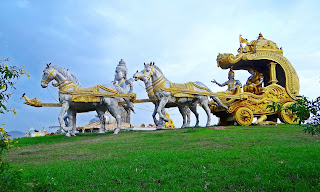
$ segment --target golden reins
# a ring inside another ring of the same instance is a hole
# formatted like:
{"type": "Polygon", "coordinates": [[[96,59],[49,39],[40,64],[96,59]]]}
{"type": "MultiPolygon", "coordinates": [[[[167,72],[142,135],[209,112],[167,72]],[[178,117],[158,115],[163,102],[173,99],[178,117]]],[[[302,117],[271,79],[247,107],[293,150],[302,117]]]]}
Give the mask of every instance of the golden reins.
{"type": "Polygon", "coordinates": [[[51,76],[52,76],[54,80],[55,76],[53,73],[55,72],[55,69],[54,69],[51,71],[47,70],[47,71],[49,74],[46,79],[47,80],[40,80],[43,82],[47,84],[49,83],[48,80],[50,77],[51,76]]]}

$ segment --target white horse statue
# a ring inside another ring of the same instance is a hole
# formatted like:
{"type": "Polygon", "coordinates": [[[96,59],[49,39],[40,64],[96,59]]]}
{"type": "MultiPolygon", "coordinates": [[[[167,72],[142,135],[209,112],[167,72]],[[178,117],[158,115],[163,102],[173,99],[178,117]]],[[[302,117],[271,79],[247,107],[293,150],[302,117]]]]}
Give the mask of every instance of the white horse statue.
{"type": "MultiPolygon", "coordinates": [[[[66,133],[66,137],[75,136],[76,122],[76,113],[87,112],[92,111],[96,111],[100,119],[101,125],[99,129],[99,134],[104,134],[105,132],[104,114],[108,110],[112,116],[116,118],[117,122],[117,126],[114,131],[114,134],[118,134],[120,130],[121,126],[121,110],[118,105],[120,101],[124,100],[116,96],[118,94],[127,94],[122,92],[124,89],[115,84],[102,85],[98,85],[90,88],[81,88],[80,84],[77,78],[73,75],[67,70],[61,67],[55,65],[47,64],[45,70],[44,68],[41,83],[42,88],[46,88],[51,81],[54,80],[56,81],[54,85],[59,87],[59,100],[62,105],[61,111],[58,117],[59,122],[60,126],[66,133]],[[64,122],[64,117],[65,113],[68,113],[69,123],[67,127],[64,122]]],[[[125,99],[126,103],[126,109],[132,109],[133,105],[129,99],[125,99]]]]}
{"type": "MultiPolygon", "coordinates": [[[[149,99],[151,99],[155,106],[152,116],[155,124],[159,129],[164,128],[164,123],[163,119],[159,119],[159,122],[156,118],[157,110],[159,105],[159,101],[154,93],[151,78],[145,75],[143,70],[140,72],[137,71],[133,77],[136,81],[140,80],[144,82],[145,84],[146,91],[148,95],[149,99]]],[[[178,107],[183,119],[183,125],[180,127],[189,127],[190,125],[190,109],[195,114],[197,121],[196,126],[198,125],[199,121],[198,116],[199,118],[199,115],[196,110],[197,105],[196,103],[191,107],[183,105],[184,104],[179,105],[175,102],[172,102],[168,101],[168,102],[165,106],[165,108],[178,107]]],[[[165,111],[162,111],[163,114],[165,114],[165,111]]]]}
{"type": "MultiPolygon", "coordinates": [[[[197,120],[196,127],[199,123],[198,114],[196,110],[197,103],[199,103],[205,111],[207,115],[207,121],[206,126],[210,126],[211,117],[210,116],[210,110],[208,102],[208,96],[200,94],[206,92],[211,92],[209,88],[202,83],[197,81],[195,82],[190,82],[182,84],[173,83],[166,79],[162,72],[154,63],[144,64],[144,70],[139,74],[136,73],[136,80],[140,76],[146,77],[146,80],[151,81],[152,87],[148,87],[147,92],[152,89],[154,95],[158,101],[158,107],[155,109],[160,118],[166,122],[170,120],[164,115],[164,109],[168,103],[176,103],[174,104],[182,109],[184,109],[187,105],[196,116],[197,120]]],[[[222,107],[227,109],[227,106],[224,105],[218,97],[211,97],[218,105],[222,107]]],[[[185,118],[184,121],[185,124],[185,118]]]]}

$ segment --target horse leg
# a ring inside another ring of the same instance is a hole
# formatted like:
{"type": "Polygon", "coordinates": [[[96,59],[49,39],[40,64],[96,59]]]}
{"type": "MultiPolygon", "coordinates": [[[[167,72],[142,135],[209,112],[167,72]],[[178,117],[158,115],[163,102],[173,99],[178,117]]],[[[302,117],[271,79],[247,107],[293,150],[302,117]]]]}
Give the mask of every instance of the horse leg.
{"type": "Polygon", "coordinates": [[[68,127],[69,125],[69,114],[67,114],[69,113],[65,114],[63,119],[65,123],[65,126],[68,127]]]}
{"type": "Polygon", "coordinates": [[[72,135],[70,135],[70,131],[69,127],[66,127],[64,123],[64,115],[67,111],[69,108],[69,103],[67,101],[63,101],[62,104],[61,110],[59,115],[58,118],[59,123],[61,128],[66,132],[66,135],[64,136],[69,137],[72,135]]]}
{"type": "Polygon", "coordinates": [[[185,126],[190,127],[191,120],[190,115],[190,110],[187,106],[185,107],[186,113],[187,118],[186,116],[187,120],[187,125],[185,126]]]}
{"type": "MultiPolygon", "coordinates": [[[[159,118],[159,125],[158,129],[162,129],[166,127],[165,126],[166,121],[165,123],[164,119],[159,118]]],[[[162,108],[161,112],[165,117],[166,110],[165,112],[165,108],[162,108]]]]}
{"type": "Polygon", "coordinates": [[[119,110],[118,114],[116,114],[117,127],[115,129],[113,134],[118,134],[120,132],[121,126],[121,115],[119,110]]]}
{"type": "Polygon", "coordinates": [[[189,108],[194,114],[196,118],[196,122],[195,127],[198,126],[199,126],[199,113],[197,111],[197,103],[195,103],[195,104],[189,107],[189,108]]]}
{"type": "Polygon", "coordinates": [[[187,113],[185,106],[183,106],[179,105],[178,108],[180,113],[181,113],[183,120],[183,125],[180,127],[182,128],[186,127],[186,111],[187,113]]]}
{"type": "Polygon", "coordinates": [[[206,127],[210,126],[211,118],[210,109],[208,103],[208,98],[205,96],[201,96],[200,102],[202,107],[205,111],[207,115],[207,122],[206,127]]]}
{"type": "Polygon", "coordinates": [[[99,129],[98,134],[104,134],[105,132],[105,120],[104,113],[105,115],[105,110],[104,110],[100,108],[96,110],[97,113],[100,120],[101,125],[99,129]]]}
{"type": "Polygon", "coordinates": [[[165,104],[166,105],[168,101],[168,97],[162,97],[160,100],[158,109],[157,110],[158,115],[159,113],[159,118],[165,120],[163,121],[168,122],[169,120],[169,118],[165,117],[165,114],[161,113],[164,111],[161,111],[165,108],[165,104]]]}
{"type": "Polygon", "coordinates": [[[157,101],[155,104],[155,108],[152,115],[152,116],[155,124],[158,128],[159,122],[156,118],[157,110],[159,104],[157,101]]]}
{"type": "Polygon", "coordinates": [[[222,103],[222,102],[218,97],[212,96],[211,97],[216,103],[217,101],[218,106],[220,106],[226,109],[227,111],[228,109],[228,107],[222,103]]]}
{"type": "Polygon", "coordinates": [[[104,101],[107,104],[108,110],[113,117],[116,118],[117,123],[117,127],[114,130],[114,134],[118,134],[121,128],[121,119],[122,111],[120,107],[118,105],[118,101],[116,99],[112,98],[105,98],[104,101]]]}
{"type": "Polygon", "coordinates": [[[118,134],[121,128],[121,112],[120,108],[116,109],[117,108],[113,108],[109,110],[110,114],[114,117],[116,118],[117,126],[114,130],[114,133],[112,134],[118,134]]]}
{"type": "Polygon", "coordinates": [[[71,136],[76,136],[75,133],[76,129],[76,125],[75,120],[76,122],[75,115],[75,110],[69,108],[67,113],[68,115],[69,122],[68,123],[68,127],[70,127],[70,130],[71,136]]]}
{"type": "Polygon", "coordinates": [[[76,121],[77,117],[76,119],[77,113],[75,109],[73,115],[73,121],[74,119],[73,124],[73,136],[77,136],[75,134],[77,128],[76,127],[76,121]]]}

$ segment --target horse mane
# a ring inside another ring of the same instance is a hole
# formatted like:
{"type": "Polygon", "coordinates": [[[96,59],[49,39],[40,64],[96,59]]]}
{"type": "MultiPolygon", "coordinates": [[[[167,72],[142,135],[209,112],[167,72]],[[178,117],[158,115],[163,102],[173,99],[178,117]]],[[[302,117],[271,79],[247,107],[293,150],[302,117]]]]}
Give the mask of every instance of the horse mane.
{"type": "Polygon", "coordinates": [[[78,86],[82,87],[81,86],[81,85],[78,79],[72,74],[67,70],[65,68],[55,65],[53,65],[49,66],[55,69],[63,75],[69,80],[71,81],[78,86]]]}
{"type": "MultiPolygon", "coordinates": [[[[154,64],[153,67],[156,69],[163,75],[163,73],[159,67],[154,64]]],[[[150,66],[150,65],[149,64],[149,66],[150,66]]]]}

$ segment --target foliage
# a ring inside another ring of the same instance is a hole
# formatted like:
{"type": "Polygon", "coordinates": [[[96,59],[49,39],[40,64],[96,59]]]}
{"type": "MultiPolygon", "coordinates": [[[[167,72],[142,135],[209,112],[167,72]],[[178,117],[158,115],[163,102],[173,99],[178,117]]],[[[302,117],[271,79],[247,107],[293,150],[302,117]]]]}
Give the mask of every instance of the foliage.
{"type": "Polygon", "coordinates": [[[14,169],[11,169],[11,167],[9,163],[2,160],[3,157],[9,149],[13,147],[12,140],[13,139],[9,139],[10,135],[5,131],[3,127],[0,127],[0,182],[1,190],[6,191],[12,190],[16,190],[18,188],[21,178],[21,170],[18,171],[14,169]]]}
{"type": "Polygon", "coordinates": [[[319,190],[320,176],[320,135],[312,136],[301,131],[301,127],[294,125],[278,125],[276,126],[254,126],[244,127],[232,126],[217,130],[213,127],[209,128],[181,129],[144,132],[132,131],[122,132],[118,135],[107,133],[101,136],[94,133],[82,133],[74,137],[67,139],[62,135],[57,135],[34,138],[20,138],[15,145],[20,146],[20,150],[13,149],[7,157],[15,168],[23,168],[22,182],[27,184],[21,191],[86,191],[90,190],[101,191],[315,191],[319,190]]]}
{"type": "MultiPolygon", "coordinates": [[[[16,66],[11,66],[8,64],[9,60],[9,58],[8,58],[3,61],[0,58],[0,113],[4,113],[5,111],[9,111],[9,110],[5,105],[4,103],[11,97],[12,93],[8,93],[9,89],[15,89],[16,80],[23,75],[28,75],[26,76],[30,77],[30,74],[25,72],[24,67],[20,68],[16,66]]],[[[14,108],[12,113],[16,114],[16,112],[14,108]]]]}
{"type": "Polygon", "coordinates": [[[266,106],[266,109],[270,108],[272,110],[270,111],[279,112],[281,109],[283,104],[280,102],[278,102],[272,101],[272,104],[266,106]]]}
{"type": "Polygon", "coordinates": [[[305,96],[301,96],[300,98],[296,100],[296,102],[286,107],[282,107],[283,104],[280,102],[276,102],[272,101],[272,103],[265,108],[269,108],[273,111],[278,112],[281,110],[290,110],[294,115],[295,113],[296,117],[294,121],[296,121],[302,126],[303,126],[305,131],[310,133],[313,134],[320,133],[320,97],[319,97],[315,100],[308,100],[305,96]]]}
{"type": "MultiPolygon", "coordinates": [[[[18,190],[20,185],[19,185],[21,178],[21,169],[17,171],[17,170],[11,168],[10,163],[3,161],[3,157],[9,149],[13,147],[12,143],[12,139],[9,139],[10,135],[5,131],[3,127],[0,127],[0,184],[1,188],[0,190],[5,191],[18,190]]],[[[16,114],[15,109],[8,109],[4,104],[8,101],[12,94],[12,93],[7,92],[11,89],[16,89],[15,87],[16,81],[20,76],[25,75],[30,76],[24,69],[24,67],[20,68],[16,66],[8,66],[9,58],[8,58],[3,61],[0,60],[0,113],[4,113],[10,111],[16,114]]]]}
{"type": "Polygon", "coordinates": [[[306,119],[310,116],[310,110],[312,106],[310,105],[311,103],[306,97],[302,96],[300,97],[302,98],[297,99],[296,102],[295,102],[289,106],[288,106],[283,110],[290,110],[294,115],[295,113],[296,117],[294,120],[295,121],[299,123],[299,124],[303,124],[306,119]]]}
{"type": "Polygon", "coordinates": [[[313,135],[317,133],[320,133],[320,105],[320,97],[319,97],[315,100],[308,100],[305,96],[301,96],[301,98],[297,99],[296,102],[286,108],[285,110],[290,110],[297,116],[295,120],[296,121],[298,121],[300,125],[304,127],[305,132],[309,132],[313,135]]]}
{"type": "Polygon", "coordinates": [[[305,122],[305,131],[311,133],[312,135],[320,133],[320,98],[319,96],[316,100],[312,100],[307,102],[307,108],[309,112],[310,110],[310,118],[308,118],[305,122]]]}

